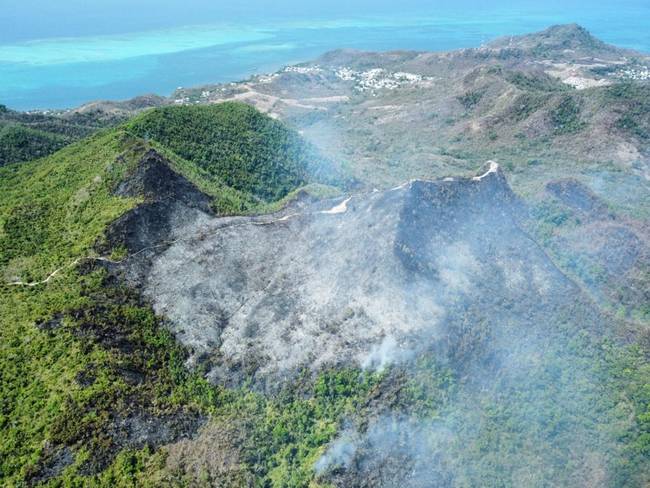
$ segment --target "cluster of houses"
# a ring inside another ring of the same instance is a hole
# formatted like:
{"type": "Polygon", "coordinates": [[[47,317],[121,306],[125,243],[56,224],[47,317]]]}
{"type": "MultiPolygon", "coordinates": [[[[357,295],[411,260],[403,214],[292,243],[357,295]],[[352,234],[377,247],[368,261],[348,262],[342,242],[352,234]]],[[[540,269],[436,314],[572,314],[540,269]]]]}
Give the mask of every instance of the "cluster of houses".
{"type": "Polygon", "coordinates": [[[384,69],[378,68],[365,71],[357,71],[347,67],[342,67],[335,70],[335,74],[341,81],[351,81],[355,83],[355,89],[361,92],[374,92],[384,89],[391,90],[406,86],[420,86],[433,80],[433,78],[427,77],[417,74],[405,72],[390,72],[384,69]]]}
{"type": "Polygon", "coordinates": [[[615,77],[623,79],[639,81],[650,81],[650,68],[646,66],[638,66],[636,67],[628,67],[620,69],[614,73],[615,77]]]}
{"type": "MultiPolygon", "coordinates": [[[[362,92],[367,92],[374,96],[380,90],[392,90],[407,86],[420,87],[429,86],[434,78],[407,72],[393,72],[379,68],[362,71],[353,70],[349,67],[340,67],[327,70],[318,65],[312,66],[288,66],[275,73],[263,74],[252,76],[251,81],[261,84],[269,84],[285,74],[311,75],[324,73],[328,75],[332,74],[341,81],[352,82],[355,90],[362,92]]],[[[211,89],[203,89],[199,96],[190,96],[179,87],[177,98],[172,102],[179,105],[205,102],[209,102],[215,98],[221,98],[228,89],[237,86],[236,82],[219,86],[215,86],[211,89]]]]}
{"type": "Polygon", "coordinates": [[[320,66],[316,65],[314,66],[289,66],[285,67],[283,71],[287,73],[310,74],[321,73],[323,70],[320,66]]]}
{"type": "MultiPolygon", "coordinates": [[[[354,83],[354,87],[357,91],[374,93],[379,90],[391,90],[406,86],[419,86],[430,83],[434,78],[406,72],[391,72],[384,69],[378,68],[362,71],[353,70],[349,67],[339,67],[334,69],[334,75],[340,80],[354,83]]],[[[271,83],[283,74],[293,74],[310,75],[331,72],[318,65],[312,66],[287,66],[277,73],[259,75],[255,77],[255,81],[259,83],[266,84],[271,83]]]]}

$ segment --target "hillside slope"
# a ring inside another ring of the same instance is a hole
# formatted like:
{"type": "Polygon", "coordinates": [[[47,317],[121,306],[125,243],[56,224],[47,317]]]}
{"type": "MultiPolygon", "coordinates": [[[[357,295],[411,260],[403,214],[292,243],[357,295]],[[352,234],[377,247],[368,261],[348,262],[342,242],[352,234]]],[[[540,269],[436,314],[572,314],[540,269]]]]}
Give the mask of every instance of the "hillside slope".
{"type": "MultiPolygon", "coordinates": [[[[179,92],[179,106],[150,109],[117,127],[101,131],[41,159],[0,167],[0,485],[12,486],[392,487],[513,486],[645,487],[650,483],[650,310],[647,305],[649,265],[646,84],[621,73],[640,73],[647,58],[603,44],[574,24],[452,53],[331,53],[317,61],[239,84],[179,92]],[[256,105],[305,132],[308,143],[296,131],[240,102],[256,105]],[[317,183],[339,183],[348,194],[317,183]]],[[[84,113],[123,114],[170,102],[147,98],[130,103],[90,105],[63,118],[84,113]]]]}
{"type": "MultiPolygon", "coordinates": [[[[192,194],[198,195],[193,202],[207,213],[245,201],[258,206],[259,198],[228,187],[219,178],[152,141],[146,142],[123,127],[99,133],[41,160],[5,166],[0,169],[0,292],[1,352],[0,371],[2,394],[0,418],[3,434],[0,444],[0,478],[4,486],[34,485],[54,478],[85,486],[132,482],[145,466],[136,464],[152,457],[150,449],[196,434],[221,392],[188,372],[182,364],[187,353],[175,343],[137,293],[110,279],[99,264],[121,261],[126,242],[106,242],[106,228],[129,212],[142,213],[144,208],[154,208],[158,225],[171,216],[169,210],[192,194]],[[167,193],[159,186],[166,183],[167,193]]],[[[290,152],[281,159],[309,179],[308,173],[297,165],[290,152]]],[[[274,194],[281,195],[294,188],[286,184],[274,194]]],[[[272,173],[279,167],[265,168],[258,164],[258,170],[272,173]]],[[[261,145],[256,148],[264,155],[271,148],[261,145]]],[[[224,120],[206,119],[213,127],[224,120]]]]}
{"type": "Polygon", "coordinates": [[[170,486],[203,484],[209,486],[392,486],[398,479],[412,487],[512,483],[641,486],[647,478],[646,442],[648,397],[642,388],[649,371],[643,350],[625,345],[616,321],[602,315],[580,288],[564,276],[523,229],[527,213],[493,163],[474,178],[410,182],[392,190],[319,202],[303,194],[278,213],[254,217],[216,217],[209,195],[173,168],[173,162],[125,131],[114,131],[69,148],[46,160],[3,168],[4,193],[2,223],[4,284],[2,288],[2,477],[7,484],[46,484],[170,486]],[[34,286],[10,284],[49,276],[49,281],[34,286]],[[29,199],[39,205],[20,205],[29,199]]]}
{"type": "Polygon", "coordinates": [[[313,61],[231,85],[217,85],[179,91],[175,96],[178,102],[199,104],[241,99],[293,125],[326,156],[343,164],[366,189],[393,187],[410,178],[428,179],[470,173],[487,159],[494,160],[506,169],[512,189],[533,207],[536,236],[566,273],[582,285],[604,309],[612,310],[632,322],[648,326],[647,287],[650,266],[648,228],[650,201],[650,56],[605,44],[577,24],[554,26],[540,32],[494,40],[481,47],[441,53],[400,51],[375,53],[340,49],[313,61]],[[574,181],[575,187],[599,201],[599,209],[587,213],[569,206],[547,189],[562,181],[574,181]]]}
{"type": "Polygon", "coordinates": [[[33,113],[23,113],[10,110],[0,104],[0,166],[16,162],[22,162],[46,156],[78,140],[88,136],[97,130],[115,125],[126,118],[108,117],[103,114],[78,114],[73,116],[63,117],[54,115],[33,113]]]}
{"type": "MultiPolygon", "coordinates": [[[[565,276],[526,232],[527,210],[511,191],[494,162],[477,177],[429,181],[413,181],[391,190],[292,206],[273,216],[215,219],[199,210],[184,214],[170,234],[173,244],[159,248],[157,233],[141,232],[128,251],[131,258],[111,269],[138,284],[158,315],[166,317],[177,339],[190,351],[189,363],[203,368],[211,383],[236,388],[246,384],[272,398],[331,368],[358,371],[359,379],[379,373],[381,379],[362,409],[337,420],[346,426],[314,465],[316,478],[340,486],[393,486],[399,482],[412,486],[466,486],[528,483],[595,486],[640,482],[647,469],[641,452],[634,454],[633,469],[628,471],[630,450],[620,439],[645,426],[626,424],[617,414],[621,382],[612,371],[612,359],[598,351],[601,344],[620,343],[612,349],[624,357],[619,323],[604,314],[577,285],[565,276]],[[591,472],[606,465],[598,475],[591,472]]],[[[313,448],[295,456],[299,461],[320,451],[313,448]]],[[[312,475],[307,471],[296,486],[305,486],[312,475]]],[[[633,374],[647,375],[647,364],[633,374]]],[[[230,449],[247,451],[236,443],[230,449]]],[[[636,408],[645,409],[645,399],[636,408]]]]}

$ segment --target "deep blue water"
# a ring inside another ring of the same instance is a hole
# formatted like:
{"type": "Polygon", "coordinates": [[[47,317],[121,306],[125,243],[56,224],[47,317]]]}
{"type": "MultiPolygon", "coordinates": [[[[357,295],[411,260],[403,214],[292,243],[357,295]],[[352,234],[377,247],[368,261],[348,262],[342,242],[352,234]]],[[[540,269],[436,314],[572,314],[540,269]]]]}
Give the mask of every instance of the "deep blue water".
{"type": "MultiPolygon", "coordinates": [[[[500,1],[487,6],[459,0],[458,7],[447,4],[444,10],[381,11],[382,15],[371,16],[362,11],[348,12],[345,17],[338,17],[334,11],[322,16],[258,19],[252,11],[248,17],[240,12],[237,16],[225,19],[178,17],[176,26],[169,15],[156,17],[149,23],[141,23],[148,29],[139,31],[130,23],[115,23],[120,29],[111,29],[111,21],[98,22],[95,29],[87,23],[60,25],[53,31],[50,24],[36,25],[31,31],[23,29],[4,30],[0,37],[0,102],[16,109],[55,108],[72,107],[93,99],[122,99],[145,93],[168,94],[177,87],[244,79],[252,74],[275,71],[285,65],[311,59],[329,50],[344,47],[372,50],[410,49],[419,50],[444,50],[476,46],[497,36],[537,31],[553,24],[578,22],[598,37],[613,44],[650,52],[650,1],[610,2],[564,2],[544,8],[536,2],[528,7],[500,1]]],[[[31,12],[10,11],[18,20],[31,12]]]]}

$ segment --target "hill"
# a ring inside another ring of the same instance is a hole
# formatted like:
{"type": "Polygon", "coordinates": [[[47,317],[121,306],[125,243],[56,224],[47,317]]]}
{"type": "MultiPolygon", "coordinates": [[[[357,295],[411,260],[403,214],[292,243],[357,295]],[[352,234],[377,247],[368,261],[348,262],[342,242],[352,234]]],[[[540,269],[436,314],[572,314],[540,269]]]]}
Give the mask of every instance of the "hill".
{"type": "MultiPolygon", "coordinates": [[[[112,124],[43,158],[0,166],[0,484],[10,486],[262,486],[266,487],[643,486],[650,484],[650,324],[647,153],[647,57],[607,46],[574,24],[450,53],[336,51],[315,61],[236,84],[178,91],[170,101],[151,97],[125,102],[101,102],[53,116],[63,124],[82,116],[112,124]]],[[[48,114],[8,114],[26,121],[48,114]]]]}
{"type": "MultiPolygon", "coordinates": [[[[252,462],[251,468],[277,486],[305,486],[314,480],[339,486],[445,486],[513,483],[611,485],[640,482],[647,468],[641,450],[633,454],[621,439],[639,435],[634,445],[643,446],[643,413],[632,428],[616,421],[620,389],[639,387],[648,371],[644,366],[623,380],[612,371],[616,362],[633,358],[620,340],[630,332],[623,323],[603,312],[584,290],[561,271],[526,230],[535,224],[495,163],[490,163],[476,177],[410,182],[393,189],[316,202],[298,201],[274,215],[214,219],[196,207],[185,206],[164,247],[154,226],[140,224],[139,217],[120,222],[112,232],[138,235],[127,243],[128,259],[112,267],[112,272],[142,286],[142,293],[190,353],[188,363],[202,369],[211,383],[263,393],[266,398],[299,399],[319,404],[318,386],[324,371],[347,371],[361,386],[337,385],[359,404],[345,414],[309,409],[299,427],[291,412],[282,420],[291,426],[258,443],[221,440],[220,446],[242,458],[273,459],[267,468],[252,462]],[[342,425],[338,436],[312,437],[311,430],[318,421],[342,425]],[[294,453],[279,462],[275,449],[281,447],[294,453]],[[616,360],[598,350],[611,343],[616,360]],[[371,393],[366,392],[365,381],[373,382],[371,393]],[[595,466],[606,467],[596,476],[595,466]]],[[[199,438],[184,444],[208,475],[217,478],[221,472],[193,447],[208,441],[199,438]]],[[[240,413],[254,424],[237,428],[243,438],[255,437],[259,417],[243,408],[240,413]]],[[[644,411],[646,399],[635,408],[644,411]]],[[[334,387],[327,392],[337,398],[334,387]]]]}
{"type": "Polygon", "coordinates": [[[392,187],[412,178],[428,179],[470,173],[486,160],[494,160],[507,170],[513,190],[534,208],[540,240],[565,271],[585,286],[603,305],[634,321],[648,322],[642,284],[650,268],[647,228],[650,205],[650,106],[650,59],[648,55],[607,45],[578,25],[553,26],[541,32],[498,39],[479,48],[440,53],[399,51],[376,53],[351,50],[336,50],[313,61],[232,85],[217,85],[179,91],[174,98],[183,103],[209,103],[232,99],[245,101],[294,126],[328,158],[340,162],[367,189],[392,187]],[[554,182],[575,181],[580,190],[600,200],[600,211],[586,215],[558,200],[551,190],[554,182]],[[612,256],[627,256],[614,271],[612,256]],[[585,235],[593,236],[588,246],[584,241],[585,235]]]}
{"type": "Polygon", "coordinates": [[[295,132],[287,129],[283,124],[264,115],[248,105],[237,103],[225,103],[209,106],[167,107],[147,112],[128,122],[126,130],[147,140],[154,140],[184,159],[194,164],[198,169],[218,178],[230,187],[266,202],[284,197],[293,189],[305,184],[316,176],[328,176],[332,182],[336,175],[333,166],[323,158],[295,132]]]}
{"type": "Polygon", "coordinates": [[[608,52],[615,55],[626,51],[609,45],[593,36],[588,30],[577,24],[553,25],[541,32],[516,36],[508,36],[489,42],[486,47],[497,49],[505,48],[520,49],[540,55],[547,55],[551,52],[562,55],[570,54],[571,56],[582,55],[598,55],[608,52]]]}
{"type": "MultiPolygon", "coordinates": [[[[106,234],[109,224],[128,214],[139,214],[153,208],[151,223],[174,222],[174,204],[195,193],[202,211],[210,215],[246,201],[252,211],[263,199],[229,187],[210,171],[180,158],[154,140],[147,141],[132,134],[130,125],[98,133],[40,160],[0,167],[0,293],[2,408],[0,419],[3,433],[0,449],[2,483],[10,485],[36,484],[60,476],[76,483],[106,483],[133,478],[125,472],[135,456],[147,456],[148,448],[193,435],[220,393],[183,367],[185,354],[136,293],[111,280],[99,263],[119,262],[126,242],[109,246],[106,234]],[[167,183],[168,193],[161,192],[160,184],[167,183]],[[149,191],[152,180],[156,183],[155,192],[149,191]]],[[[283,195],[294,188],[284,179],[283,164],[288,164],[306,180],[310,177],[288,148],[282,159],[281,148],[259,144],[244,155],[232,149],[245,165],[247,156],[259,163],[254,168],[272,176],[277,169],[282,187],[267,187],[270,195],[283,195]],[[274,154],[276,167],[264,168],[261,155],[274,154]]],[[[236,113],[238,107],[230,103],[220,117],[201,119],[213,128],[228,121],[227,113],[236,113]]],[[[227,128],[233,138],[238,123],[235,119],[227,128]]],[[[283,127],[271,120],[276,134],[282,135],[283,127]]],[[[240,140],[255,136],[251,128],[240,140]]],[[[264,128],[264,115],[254,119],[264,128]]],[[[165,127],[176,134],[172,120],[165,127]]]]}
{"type": "Polygon", "coordinates": [[[5,167],[2,174],[2,320],[3,476],[6,483],[167,486],[208,484],[231,486],[264,483],[274,486],[368,486],[407,482],[410,487],[530,479],[537,483],[570,483],[586,479],[591,486],[641,483],[646,473],[646,412],[649,401],[642,388],[648,373],[642,350],[627,345],[629,329],[600,311],[581,288],[565,276],[526,232],[527,211],[508,186],[499,168],[492,162],[475,177],[411,182],[391,190],[316,201],[303,194],[276,214],[248,217],[217,217],[211,207],[212,199],[148,143],[122,129],[95,136],[43,160],[5,167]]]}
{"type": "Polygon", "coordinates": [[[16,162],[22,162],[46,156],[100,129],[114,125],[125,119],[117,117],[107,117],[102,114],[99,118],[92,114],[78,115],[65,118],[60,116],[40,113],[23,113],[10,110],[0,104],[0,166],[16,162]]]}

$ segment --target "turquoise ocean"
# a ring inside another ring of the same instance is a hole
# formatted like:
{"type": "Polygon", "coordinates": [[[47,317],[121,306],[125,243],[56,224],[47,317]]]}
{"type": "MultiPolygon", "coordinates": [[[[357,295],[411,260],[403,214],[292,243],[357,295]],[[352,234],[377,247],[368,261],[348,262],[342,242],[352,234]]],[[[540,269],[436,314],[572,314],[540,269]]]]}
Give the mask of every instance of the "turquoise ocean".
{"type": "Polygon", "coordinates": [[[476,47],[498,36],[533,32],[555,24],[577,22],[604,41],[650,53],[650,0],[629,2],[575,2],[544,9],[544,2],[524,8],[510,2],[492,2],[477,8],[456,8],[447,4],[445,9],[422,8],[406,11],[398,9],[374,16],[367,12],[347,12],[343,17],[332,11],[322,18],[275,18],[271,20],[194,19],[192,23],[139,30],[131,28],[128,32],[39,37],[37,31],[29,38],[0,38],[0,103],[19,110],[72,107],[96,99],[124,99],[145,93],[170,94],[176,87],[242,80],[253,74],[272,72],[286,65],[312,59],[331,49],[352,48],[368,50],[448,50],[465,47],[476,47]]]}

